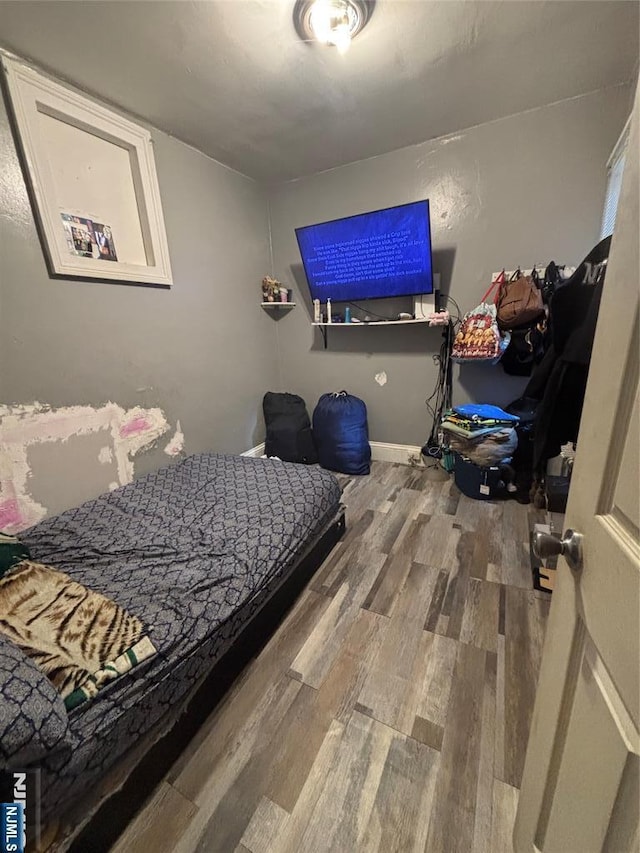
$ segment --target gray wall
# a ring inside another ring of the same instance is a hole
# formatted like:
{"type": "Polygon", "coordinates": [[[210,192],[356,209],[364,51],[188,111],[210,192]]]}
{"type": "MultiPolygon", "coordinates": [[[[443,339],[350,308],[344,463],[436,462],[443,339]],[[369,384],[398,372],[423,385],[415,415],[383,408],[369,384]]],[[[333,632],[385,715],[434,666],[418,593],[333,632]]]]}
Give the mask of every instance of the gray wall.
{"type": "MultiPolygon", "coordinates": [[[[442,339],[439,331],[425,326],[329,330],[329,351],[323,351],[320,333],[309,325],[312,311],[294,233],[294,227],[424,198],[430,198],[435,270],[443,273],[442,285],[457,301],[464,313],[479,302],[494,270],[554,261],[576,265],[598,239],[606,183],[605,164],[629,111],[629,86],[619,86],[466,130],[454,135],[273,187],[270,196],[274,274],[293,286],[300,305],[278,323],[278,345],[284,389],[304,396],[311,410],[321,393],[344,388],[366,400],[371,440],[421,445],[427,438],[430,423],[424,401],[433,389],[437,371],[432,358],[442,339]],[[382,388],[373,378],[383,370],[389,379],[382,388]]],[[[466,365],[454,370],[454,403],[474,400],[505,404],[519,395],[524,382],[506,375],[499,366],[466,365]]]]}
{"type": "MultiPolygon", "coordinates": [[[[435,268],[443,273],[443,285],[466,311],[479,301],[493,269],[554,259],[576,264],[597,239],[605,185],[604,164],[625,120],[629,102],[629,87],[617,87],[474,128],[455,135],[270,188],[269,193],[259,184],[228,169],[162,133],[152,131],[175,284],[171,290],[118,284],[53,280],[48,275],[4,109],[0,106],[0,401],[9,403],[39,400],[56,406],[103,403],[110,399],[123,406],[160,406],[173,424],[179,417],[189,453],[206,449],[240,452],[262,440],[261,398],[266,389],[300,392],[312,409],[321,393],[345,387],[368,402],[372,440],[421,444],[429,429],[424,401],[433,388],[436,372],[432,357],[441,340],[439,331],[425,326],[331,330],[328,352],[323,351],[319,333],[310,327],[311,308],[294,234],[296,226],[426,197],[431,199],[435,268]],[[274,274],[294,288],[299,306],[278,319],[259,308],[259,282],[269,266],[269,215],[271,223],[274,274]],[[373,378],[384,370],[389,381],[381,388],[373,378]]],[[[455,400],[476,399],[505,403],[517,395],[523,383],[506,377],[500,368],[466,366],[456,371],[455,400]]],[[[136,464],[138,472],[168,462],[160,450],[136,464]]]]}
{"type": "MultiPolygon", "coordinates": [[[[122,284],[53,280],[48,275],[4,107],[0,100],[0,401],[7,403],[40,401],[59,406],[102,403],[111,400],[123,406],[161,406],[172,424],[180,418],[188,452],[206,450],[241,452],[263,440],[261,401],[264,391],[278,386],[274,320],[259,307],[261,279],[270,268],[268,209],[265,188],[160,132],[152,132],[175,286],[167,289],[122,284]]],[[[169,462],[161,451],[135,467],[140,470],[169,462]]]]}

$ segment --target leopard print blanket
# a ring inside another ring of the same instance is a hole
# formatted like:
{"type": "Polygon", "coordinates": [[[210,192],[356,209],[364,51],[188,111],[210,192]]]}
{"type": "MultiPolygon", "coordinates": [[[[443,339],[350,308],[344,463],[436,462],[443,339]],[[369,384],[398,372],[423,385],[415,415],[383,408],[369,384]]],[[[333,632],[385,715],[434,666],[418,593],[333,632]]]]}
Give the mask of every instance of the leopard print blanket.
{"type": "Polygon", "coordinates": [[[47,676],[62,696],[68,709],[75,707],[95,695],[101,687],[156,652],[139,619],[128,613],[110,599],[89,589],[52,567],[24,559],[0,580],[0,630],[22,649],[47,676]]]}

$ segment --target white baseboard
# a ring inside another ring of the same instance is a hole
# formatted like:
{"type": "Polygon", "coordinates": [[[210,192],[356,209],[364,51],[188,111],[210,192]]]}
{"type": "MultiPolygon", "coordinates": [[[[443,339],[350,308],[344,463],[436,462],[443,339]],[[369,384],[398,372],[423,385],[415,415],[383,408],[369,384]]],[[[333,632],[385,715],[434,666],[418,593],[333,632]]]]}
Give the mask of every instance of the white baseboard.
{"type": "Polygon", "coordinates": [[[242,456],[249,457],[258,458],[264,455],[265,449],[265,443],[263,442],[258,445],[240,454],[242,456]]]}
{"type": "Polygon", "coordinates": [[[380,461],[396,463],[408,465],[418,465],[422,466],[424,464],[421,452],[421,446],[416,446],[370,441],[373,461],[380,461]]]}
{"type": "MultiPolygon", "coordinates": [[[[370,443],[373,460],[409,465],[424,465],[420,446],[405,445],[372,441],[370,443]]],[[[264,442],[244,452],[240,455],[247,457],[259,458],[264,455],[265,449],[265,444],[264,442]]]]}

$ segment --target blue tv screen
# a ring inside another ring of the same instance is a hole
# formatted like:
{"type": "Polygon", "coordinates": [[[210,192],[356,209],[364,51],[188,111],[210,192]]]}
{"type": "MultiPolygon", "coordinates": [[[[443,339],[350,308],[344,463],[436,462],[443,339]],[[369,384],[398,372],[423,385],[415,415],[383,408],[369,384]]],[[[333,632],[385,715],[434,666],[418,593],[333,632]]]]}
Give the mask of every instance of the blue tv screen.
{"type": "Polygon", "coordinates": [[[416,202],[366,213],[296,229],[296,235],[312,299],[349,302],[367,299],[433,293],[433,285],[429,206],[428,199],[416,202]]]}

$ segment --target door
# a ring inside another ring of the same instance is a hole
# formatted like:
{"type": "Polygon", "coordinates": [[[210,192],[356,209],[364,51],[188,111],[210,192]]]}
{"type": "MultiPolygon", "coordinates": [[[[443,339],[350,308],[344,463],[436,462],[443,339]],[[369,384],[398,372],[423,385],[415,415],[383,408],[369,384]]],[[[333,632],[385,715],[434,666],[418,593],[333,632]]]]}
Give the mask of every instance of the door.
{"type": "Polygon", "coordinates": [[[566,526],[583,534],[583,565],[575,572],[561,557],[552,601],[514,833],[516,853],[574,853],[638,851],[639,837],[640,606],[639,413],[639,218],[638,205],[639,101],[636,93],[627,161],[599,316],[566,518],[566,526]]]}

